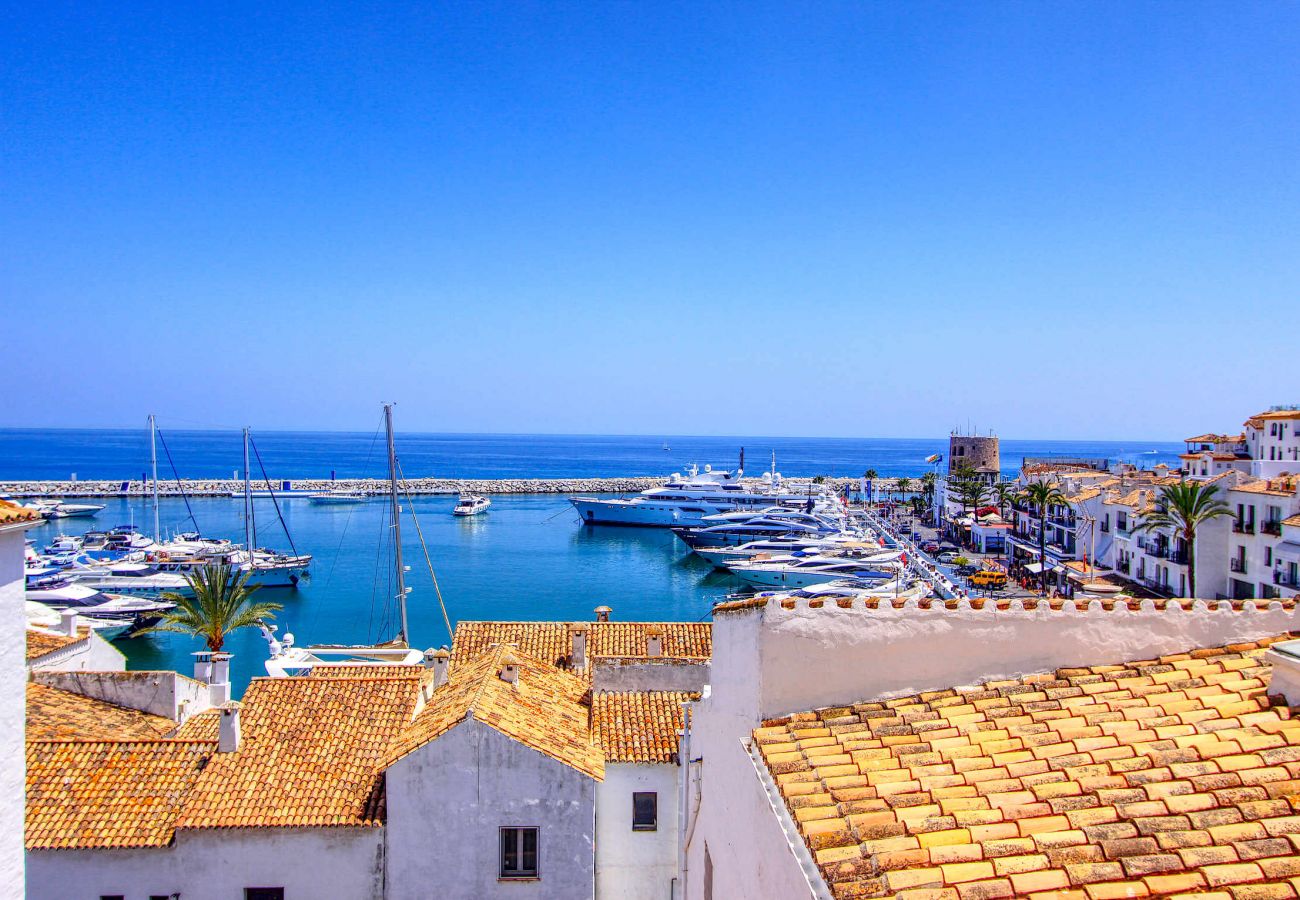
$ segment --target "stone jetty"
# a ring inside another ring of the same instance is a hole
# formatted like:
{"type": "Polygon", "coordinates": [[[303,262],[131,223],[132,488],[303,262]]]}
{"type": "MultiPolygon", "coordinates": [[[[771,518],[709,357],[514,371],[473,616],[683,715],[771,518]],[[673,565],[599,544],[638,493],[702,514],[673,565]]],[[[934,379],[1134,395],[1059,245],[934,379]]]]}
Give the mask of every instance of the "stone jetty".
{"type": "MultiPolygon", "coordinates": [[[[584,494],[603,493],[632,494],[663,484],[664,478],[650,477],[479,480],[436,478],[416,478],[405,481],[406,490],[411,494],[428,495],[453,494],[463,491],[484,494],[584,494]]],[[[65,481],[0,481],[0,494],[20,498],[99,498],[149,495],[153,488],[148,481],[69,480],[65,481]]],[[[354,491],[377,495],[386,494],[389,488],[387,479],[289,479],[272,481],[274,491],[291,496],[330,490],[354,491]]],[[[195,497],[243,495],[243,481],[226,479],[195,479],[181,481],[159,481],[159,494],[175,498],[183,494],[195,497]]],[[[894,479],[876,479],[875,490],[878,497],[896,489],[894,479]]],[[[838,489],[846,485],[856,489],[857,478],[826,478],[826,483],[838,489]]],[[[252,490],[260,492],[267,489],[265,482],[254,482],[252,490]]],[[[910,495],[919,489],[918,479],[911,479],[910,495]]],[[[756,489],[763,484],[757,479],[744,479],[756,489]]]]}

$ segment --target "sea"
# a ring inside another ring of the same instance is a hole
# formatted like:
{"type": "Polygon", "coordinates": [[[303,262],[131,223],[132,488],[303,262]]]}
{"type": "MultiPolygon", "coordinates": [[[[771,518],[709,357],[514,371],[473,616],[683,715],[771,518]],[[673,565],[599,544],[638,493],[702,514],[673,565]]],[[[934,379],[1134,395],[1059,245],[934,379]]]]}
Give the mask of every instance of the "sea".
{"type": "MultiPolygon", "coordinates": [[[[450,644],[447,620],[580,620],[593,619],[596,606],[611,606],[614,619],[705,621],[714,603],[742,588],[733,578],[699,561],[667,530],[584,525],[561,495],[499,495],[482,516],[452,517],[453,497],[417,497],[404,507],[402,538],[411,644],[421,648],[450,644]]],[[[407,477],[484,478],[566,478],[670,474],[694,463],[734,467],[744,446],[747,472],[763,472],[775,452],[777,468],[787,476],[858,475],[870,467],[885,476],[917,476],[930,469],[926,456],[946,452],[946,439],[865,439],[749,437],[397,434],[397,451],[407,477]]],[[[262,589],[256,598],[281,605],[275,619],[281,635],[290,632],[298,643],[367,643],[391,638],[397,630],[392,542],[385,500],[374,499],[358,505],[320,506],[301,498],[280,498],[278,511],[269,499],[254,502],[258,545],[313,554],[310,578],[295,589],[262,589]]],[[[139,477],[147,467],[148,437],[137,431],[0,429],[0,481],[68,478],[125,480],[139,477]]],[[[383,434],[266,432],[255,434],[254,474],[264,466],[270,479],[383,476],[387,469],[383,434]]],[[[205,478],[230,477],[242,464],[242,438],[236,432],[164,431],[159,477],[205,478]]],[[[1068,456],[1176,465],[1181,443],[1002,440],[1002,464],[1010,477],[1026,456],[1068,456]]],[[[159,523],[164,534],[196,530],[206,535],[243,540],[242,498],[162,498],[159,523]]],[[[188,673],[201,643],[187,636],[162,632],[116,641],[132,669],[168,668],[188,673]]],[[[58,535],[126,524],[151,532],[153,516],[145,500],[114,497],[95,519],[56,519],[28,532],[38,549],[58,535]]],[[[268,645],[254,628],[233,633],[228,642],[237,692],[264,671],[268,645]]]]}

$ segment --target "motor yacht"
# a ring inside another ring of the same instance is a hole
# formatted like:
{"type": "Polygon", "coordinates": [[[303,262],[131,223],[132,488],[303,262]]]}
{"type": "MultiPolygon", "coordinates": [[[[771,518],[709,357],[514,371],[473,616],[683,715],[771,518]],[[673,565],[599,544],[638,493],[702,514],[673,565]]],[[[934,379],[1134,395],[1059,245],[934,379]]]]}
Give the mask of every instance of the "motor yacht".
{"type": "Polygon", "coordinates": [[[336,489],[311,494],[308,498],[313,505],[348,505],[366,502],[368,498],[366,494],[360,492],[340,489],[336,489]]]}
{"type": "Polygon", "coordinates": [[[797,536],[809,538],[842,533],[845,526],[844,520],[825,515],[797,510],[779,510],[762,512],[748,518],[690,528],[674,528],[673,533],[691,549],[734,546],[760,539],[797,536]]]}
{"type": "Polygon", "coordinates": [[[603,498],[582,496],[569,498],[584,523],[660,527],[699,526],[707,516],[737,510],[758,511],[771,506],[811,507],[830,498],[829,492],[821,485],[784,485],[779,474],[766,473],[757,486],[742,483],[743,470],[717,472],[707,465],[702,472],[693,466],[685,476],[675,472],[662,486],[650,489],[632,498],[603,498]]]}
{"type": "Polygon", "coordinates": [[[107,639],[151,625],[176,605],[172,602],[111,594],[66,577],[64,572],[51,568],[28,568],[25,572],[26,599],[55,612],[70,609],[96,623],[94,627],[107,639]]]}
{"type": "Polygon", "coordinates": [[[457,503],[453,509],[452,514],[458,516],[474,516],[486,511],[491,505],[490,499],[484,496],[464,493],[459,495],[457,503]]]}
{"type": "Polygon", "coordinates": [[[797,536],[774,537],[733,546],[695,548],[694,553],[702,559],[718,568],[726,568],[729,564],[742,562],[764,555],[819,555],[842,549],[880,550],[880,544],[858,533],[847,532],[839,534],[809,537],[797,536]]]}
{"type": "Polygon", "coordinates": [[[57,499],[40,499],[33,502],[30,507],[36,509],[45,517],[51,519],[74,518],[92,518],[106,507],[102,504],[79,504],[57,499]]]}
{"type": "Polygon", "coordinates": [[[747,584],[764,587],[797,588],[847,578],[883,581],[896,576],[902,568],[898,561],[902,554],[879,553],[866,558],[850,555],[830,556],[816,556],[805,558],[786,557],[751,561],[728,566],[729,571],[747,584]]]}
{"type": "Polygon", "coordinates": [[[194,591],[186,578],[179,574],[168,572],[160,572],[151,564],[130,562],[97,563],[81,560],[61,572],[67,579],[77,584],[102,591],[137,597],[157,598],[166,593],[174,593],[184,597],[194,597],[194,591]]]}

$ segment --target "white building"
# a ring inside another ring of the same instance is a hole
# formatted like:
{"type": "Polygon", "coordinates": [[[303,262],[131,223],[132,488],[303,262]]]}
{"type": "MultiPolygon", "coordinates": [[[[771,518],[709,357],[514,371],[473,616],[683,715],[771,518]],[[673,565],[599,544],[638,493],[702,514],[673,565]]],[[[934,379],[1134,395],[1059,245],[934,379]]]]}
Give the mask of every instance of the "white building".
{"type": "Polygon", "coordinates": [[[26,677],[24,546],[25,530],[39,521],[39,514],[0,500],[0,758],[6,761],[0,769],[0,897],[19,897],[23,894],[24,870],[21,811],[25,790],[25,771],[23,763],[23,683],[26,677]]]}
{"type": "Polygon", "coordinates": [[[227,661],[200,659],[198,680],[160,673],[41,672],[28,694],[29,760],[38,789],[27,801],[28,897],[108,896],[408,898],[437,894],[450,897],[668,897],[678,877],[678,805],[682,785],[677,746],[683,711],[707,679],[712,629],[707,623],[593,623],[463,623],[451,650],[433,653],[426,667],[320,666],[304,679],[255,679],[240,703],[228,703],[227,661]]]}

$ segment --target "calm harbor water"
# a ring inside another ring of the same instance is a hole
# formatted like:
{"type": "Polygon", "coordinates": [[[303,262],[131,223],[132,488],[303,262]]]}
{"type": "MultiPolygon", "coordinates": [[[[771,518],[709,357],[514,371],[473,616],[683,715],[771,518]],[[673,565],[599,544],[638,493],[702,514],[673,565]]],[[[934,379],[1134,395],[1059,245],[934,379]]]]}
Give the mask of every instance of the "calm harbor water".
{"type": "MultiPolygon", "coordinates": [[[[947,453],[947,440],[942,436],[930,439],[431,434],[398,433],[397,448],[407,477],[482,478],[564,478],[668,475],[694,464],[732,468],[742,447],[746,450],[746,470],[755,475],[766,470],[775,451],[778,470],[789,476],[859,475],[869,467],[885,476],[918,476],[930,468],[923,460],[933,453],[947,453]]],[[[41,479],[128,479],[139,478],[149,465],[148,433],[141,430],[0,429],[0,480],[41,479]]],[[[382,431],[370,433],[255,432],[254,441],[271,478],[377,477],[387,474],[382,431]]],[[[191,478],[225,478],[242,465],[242,444],[239,432],[171,430],[161,423],[166,450],[159,448],[160,476],[191,478]]],[[[1002,439],[1002,467],[1009,476],[1018,471],[1024,456],[1061,455],[1109,458],[1149,466],[1161,462],[1177,465],[1183,444],[1136,440],[1123,442],[1002,439]]]]}
{"type": "MultiPolygon", "coordinates": [[[[557,495],[518,495],[495,498],[489,512],[469,519],[449,515],[455,498],[416,497],[414,506],[453,625],[460,619],[590,619],[595,606],[610,605],[619,620],[706,620],[713,603],[739,586],[734,580],[693,558],[669,531],[580,525],[568,501],[557,495]]],[[[285,605],[277,619],[281,633],[292,632],[300,643],[325,642],[362,643],[390,638],[396,630],[386,503],[382,498],[351,506],[317,506],[302,498],[280,501],[297,550],[314,554],[310,580],[296,589],[262,589],[257,597],[285,605]]],[[[412,645],[422,648],[450,643],[411,516],[403,519],[403,552],[412,591],[408,605],[412,645]]],[[[198,642],[181,635],[160,633],[117,642],[133,669],[172,668],[188,674],[198,642]]],[[[143,531],[151,529],[151,514],[144,504],[114,498],[94,520],[56,519],[28,533],[41,548],[54,536],[133,522],[143,531]]],[[[243,541],[242,501],[222,499],[190,500],[202,533],[243,541]]],[[[234,634],[229,643],[238,691],[251,677],[265,675],[266,644],[255,628],[234,634]]],[[[258,544],[288,550],[288,545],[269,500],[257,502],[258,544]]],[[[162,530],[168,533],[193,529],[182,500],[164,498],[160,505],[162,530]]]]}

